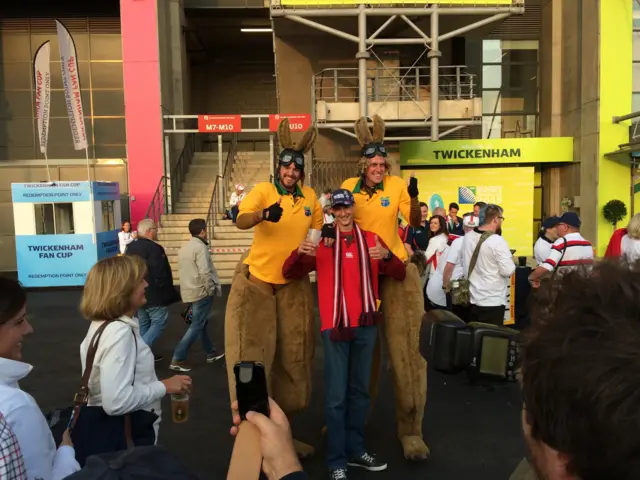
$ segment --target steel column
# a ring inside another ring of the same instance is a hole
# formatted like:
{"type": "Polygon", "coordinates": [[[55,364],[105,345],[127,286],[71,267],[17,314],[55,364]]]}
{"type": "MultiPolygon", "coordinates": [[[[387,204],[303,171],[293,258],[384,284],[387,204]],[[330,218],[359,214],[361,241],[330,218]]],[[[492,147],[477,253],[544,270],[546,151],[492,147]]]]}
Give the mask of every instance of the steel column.
{"type": "Polygon", "coordinates": [[[431,140],[436,142],[439,138],[439,58],[442,54],[439,50],[439,8],[437,4],[432,7],[433,11],[431,18],[431,35],[432,39],[431,46],[428,56],[430,59],[430,75],[431,97],[430,101],[431,107],[431,140]]]}
{"type": "Polygon", "coordinates": [[[165,195],[165,209],[167,213],[173,213],[172,208],[171,181],[172,183],[171,174],[172,168],[171,163],[170,142],[169,135],[165,135],[165,139],[164,143],[165,149],[165,191],[169,193],[165,195]]]}
{"type": "Polygon", "coordinates": [[[442,41],[450,39],[478,28],[500,20],[507,18],[512,14],[508,13],[501,13],[479,21],[444,34],[439,37],[439,40],[442,41]]]}
{"type": "Polygon", "coordinates": [[[272,132],[269,136],[269,154],[270,170],[271,179],[272,181],[275,177],[275,168],[274,147],[274,135],[272,132]]]}
{"type": "Polygon", "coordinates": [[[368,42],[374,39],[386,29],[397,17],[395,14],[385,21],[385,22],[377,31],[368,38],[368,42]]]}
{"type": "MultiPolygon", "coordinates": [[[[220,179],[218,184],[219,188],[219,201],[220,211],[224,211],[225,204],[224,191],[225,189],[222,183],[225,180],[223,175],[224,171],[222,156],[223,156],[223,136],[218,134],[218,173],[217,177],[220,179]]],[[[217,222],[217,217],[211,221],[217,222]]]]}
{"type": "Polygon", "coordinates": [[[401,15],[402,20],[404,20],[407,25],[412,29],[426,42],[430,42],[430,38],[413,22],[405,15],[401,15]]]}
{"type": "Polygon", "coordinates": [[[367,36],[367,24],[365,10],[366,9],[365,5],[360,5],[358,19],[358,36],[359,50],[356,56],[358,63],[359,103],[360,116],[368,116],[368,102],[367,79],[367,61],[370,56],[368,52],[366,44],[367,36]]]}

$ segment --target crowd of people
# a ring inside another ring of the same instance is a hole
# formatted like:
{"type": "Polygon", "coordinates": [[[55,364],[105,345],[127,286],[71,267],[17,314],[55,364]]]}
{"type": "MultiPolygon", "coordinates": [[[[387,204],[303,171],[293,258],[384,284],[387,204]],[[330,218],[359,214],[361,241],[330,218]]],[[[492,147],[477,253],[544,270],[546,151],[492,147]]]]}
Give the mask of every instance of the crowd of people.
{"type": "MultiPolygon", "coordinates": [[[[378,390],[382,338],[386,343],[395,388],[397,436],[406,459],[420,462],[431,455],[422,433],[426,394],[426,363],[419,353],[419,330],[426,309],[449,309],[464,320],[503,326],[509,280],[516,268],[512,252],[501,233],[506,214],[500,205],[477,203],[471,212],[459,216],[457,203],[433,211],[419,201],[419,185],[414,175],[407,181],[390,174],[382,120],[374,115],[372,131],[364,117],[354,127],[361,147],[360,174],[319,198],[305,183],[305,153],[312,148],[317,134],[313,125],[297,144],[292,142],[287,119],[279,127],[281,151],[274,181],[259,184],[238,200],[231,214],[239,229],[254,229],[254,239],[233,278],[226,309],[224,353],[215,348],[207,330],[212,301],[222,290],[211,256],[205,220],[193,219],[188,226],[191,237],[179,250],[180,292],[175,288],[166,254],[157,241],[157,224],[147,219],[139,222],[135,238],[127,221],[122,227],[121,255],[99,261],[87,275],[79,311],[90,324],[79,350],[86,383],[76,400],[76,406],[96,407],[109,419],[122,419],[128,446],[155,445],[162,419],[161,399],[168,395],[188,395],[192,387],[186,353],[199,338],[203,348],[203,361],[212,363],[226,355],[232,423],[231,434],[244,442],[233,368],[237,362],[250,359],[264,364],[270,398],[270,416],[250,411],[245,420],[258,428],[262,469],[269,479],[306,479],[299,459],[313,455],[315,448],[292,438],[289,419],[309,406],[316,332],[315,299],[309,274],[315,270],[325,377],[324,407],[329,479],[346,480],[352,467],[374,472],[388,469],[386,461],[367,449],[365,428],[372,400],[378,390]],[[166,326],[169,306],[180,301],[187,305],[183,316],[190,325],[174,351],[169,367],[180,374],[159,381],[152,347],[166,326]],[[399,215],[410,224],[399,232],[399,215]],[[152,431],[150,440],[141,432],[152,431]]],[[[537,267],[531,272],[533,324],[524,337],[521,379],[524,401],[522,423],[530,458],[515,474],[552,480],[633,479],[640,473],[636,382],[640,336],[637,296],[640,291],[640,275],[633,265],[640,256],[640,214],[613,236],[606,255],[623,260],[594,266],[593,246],[581,236],[579,215],[568,212],[545,220],[534,249],[537,267]]],[[[27,295],[16,280],[0,278],[0,477],[11,479],[81,478],[87,455],[113,451],[65,429],[57,446],[49,423],[32,398],[17,385],[33,368],[22,359],[22,344],[33,330],[26,315],[27,295]]],[[[77,425],[90,414],[83,408],[75,409],[68,425],[77,425]]]]}

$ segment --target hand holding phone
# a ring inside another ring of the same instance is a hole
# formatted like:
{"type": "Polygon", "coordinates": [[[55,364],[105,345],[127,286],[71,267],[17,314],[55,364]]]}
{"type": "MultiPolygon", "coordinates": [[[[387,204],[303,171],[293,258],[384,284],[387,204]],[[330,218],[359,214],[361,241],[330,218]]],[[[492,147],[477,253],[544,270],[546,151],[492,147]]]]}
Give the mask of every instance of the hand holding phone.
{"type": "Polygon", "coordinates": [[[238,362],[234,367],[234,371],[236,383],[236,396],[238,403],[238,410],[242,420],[246,420],[246,414],[250,411],[258,412],[267,417],[270,417],[269,399],[267,386],[266,373],[264,363],[248,361],[246,362],[238,362]]]}

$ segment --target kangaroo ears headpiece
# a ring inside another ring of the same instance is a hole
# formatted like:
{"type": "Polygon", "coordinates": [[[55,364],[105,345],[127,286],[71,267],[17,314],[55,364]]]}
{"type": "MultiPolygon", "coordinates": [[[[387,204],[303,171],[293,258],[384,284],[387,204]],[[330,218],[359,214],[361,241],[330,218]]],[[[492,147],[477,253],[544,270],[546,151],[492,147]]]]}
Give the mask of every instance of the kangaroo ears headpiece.
{"type": "Polygon", "coordinates": [[[292,139],[289,119],[285,118],[280,123],[278,127],[278,139],[281,150],[289,150],[298,152],[304,154],[308,153],[313,147],[317,138],[317,128],[315,124],[310,126],[296,145],[292,139]]]}
{"type": "Polygon", "coordinates": [[[387,150],[383,143],[385,134],[385,124],[383,119],[377,115],[373,115],[373,131],[369,129],[367,117],[361,117],[355,123],[354,128],[357,139],[361,147],[361,158],[359,163],[359,167],[361,174],[365,174],[369,166],[369,160],[379,155],[385,159],[387,174],[391,171],[391,163],[387,155],[387,150]]]}
{"type": "Polygon", "coordinates": [[[382,118],[377,115],[373,115],[372,119],[373,121],[373,132],[369,129],[367,117],[360,117],[355,123],[354,130],[361,147],[372,144],[383,144],[385,133],[385,124],[382,118]]]}

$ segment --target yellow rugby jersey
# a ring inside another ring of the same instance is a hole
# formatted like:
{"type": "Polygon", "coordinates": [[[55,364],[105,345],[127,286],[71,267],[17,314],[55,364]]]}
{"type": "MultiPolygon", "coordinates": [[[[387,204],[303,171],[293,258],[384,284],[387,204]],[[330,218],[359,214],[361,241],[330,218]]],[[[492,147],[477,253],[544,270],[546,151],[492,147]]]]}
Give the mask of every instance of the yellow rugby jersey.
{"type": "Polygon", "coordinates": [[[284,209],[279,222],[275,223],[264,220],[254,227],[254,237],[249,256],[245,260],[245,264],[249,265],[251,274],[263,281],[274,284],[283,284],[287,283],[281,272],[285,261],[307,236],[310,228],[321,230],[323,223],[323,212],[314,191],[309,186],[297,187],[295,194],[289,193],[276,183],[263,182],[256,185],[245,197],[240,204],[239,215],[261,211],[275,203],[282,197],[280,206],[284,209]]]}
{"type": "Polygon", "coordinates": [[[411,199],[407,190],[407,184],[401,177],[385,175],[382,182],[374,188],[374,193],[370,197],[362,188],[362,181],[361,177],[350,178],[344,181],[340,188],[352,191],[355,199],[354,220],[362,229],[377,234],[394,254],[404,262],[409,258],[398,232],[398,212],[408,221],[410,217],[411,199]]]}

